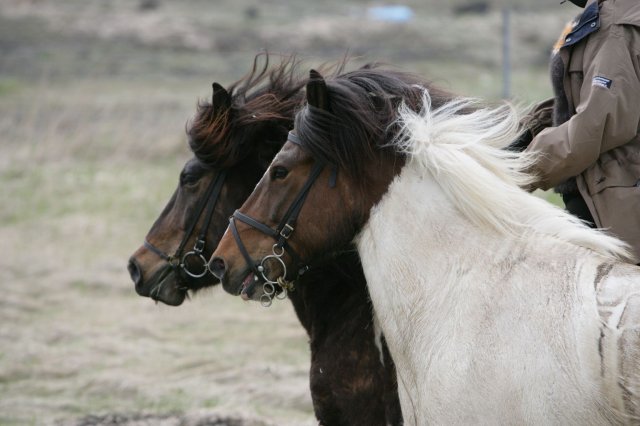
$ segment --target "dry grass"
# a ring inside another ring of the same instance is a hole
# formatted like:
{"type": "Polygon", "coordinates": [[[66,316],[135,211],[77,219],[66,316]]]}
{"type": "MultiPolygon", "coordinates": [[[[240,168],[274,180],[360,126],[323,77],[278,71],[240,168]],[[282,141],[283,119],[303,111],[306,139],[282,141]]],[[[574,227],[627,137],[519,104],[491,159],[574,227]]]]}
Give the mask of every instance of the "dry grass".
{"type": "Polygon", "coordinates": [[[140,244],[146,230],[170,194],[187,151],[182,141],[184,121],[192,111],[191,102],[170,101],[170,90],[151,95],[141,88],[141,98],[123,93],[88,97],[83,87],[40,90],[37,105],[29,105],[30,95],[21,97],[26,113],[8,107],[6,122],[20,123],[18,135],[2,148],[1,188],[0,223],[0,277],[5,284],[0,310],[0,424],[40,424],[47,419],[69,419],[87,414],[146,412],[160,414],[206,409],[274,419],[278,424],[303,422],[311,415],[307,384],[308,353],[304,333],[295,321],[290,305],[283,303],[267,311],[232,298],[215,289],[180,308],[161,307],[136,296],[125,269],[127,256],[140,244]]]}
{"type": "MultiPolygon", "coordinates": [[[[224,0],[218,8],[203,0],[179,2],[160,1],[159,9],[141,12],[136,1],[8,0],[0,4],[0,200],[0,279],[4,283],[0,309],[0,425],[61,424],[96,424],[122,413],[135,424],[195,424],[201,419],[231,414],[254,419],[246,424],[314,424],[308,390],[308,350],[304,334],[286,301],[268,309],[243,303],[215,288],[179,308],[160,307],[136,296],[126,270],[126,262],[172,192],[182,164],[188,156],[183,128],[199,97],[207,96],[212,79],[228,84],[247,70],[254,53],[263,47],[309,55],[311,64],[340,57],[348,46],[364,60],[383,60],[432,77],[439,83],[461,93],[496,99],[500,93],[499,11],[483,16],[453,17],[448,1],[411,1],[418,14],[415,21],[405,26],[361,22],[366,2],[290,3],[262,1],[258,20],[248,20],[244,12],[251,2],[224,0]]],[[[572,11],[565,7],[560,14],[528,10],[513,17],[518,52],[514,57],[514,93],[526,103],[549,95],[546,74],[546,48],[572,11]]]]}

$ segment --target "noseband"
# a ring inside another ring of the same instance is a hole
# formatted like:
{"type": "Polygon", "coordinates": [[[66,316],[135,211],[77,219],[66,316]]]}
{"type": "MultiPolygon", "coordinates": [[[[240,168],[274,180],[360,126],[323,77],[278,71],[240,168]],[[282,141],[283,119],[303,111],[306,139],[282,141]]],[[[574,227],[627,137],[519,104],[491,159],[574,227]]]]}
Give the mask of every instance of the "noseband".
{"type": "MultiPolygon", "coordinates": [[[[288,291],[294,291],[294,281],[308,270],[309,266],[304,264],[289,244],[288,240],[295,229],[295,223],[307,196],[312,186],[325,167],[324,163],[316,161],[307,180],[275,229],[268,226],[237,210],[230,219],[230,228],[239,249],[247,264],[254,274],[254,281],[258,281],[260,276],[263,280],[263,294],[260,299],[262,306],[267,307],[271,305],[274,297],[281,299],[285,299],[288,291]],[[236,219],[254,228],[271,237],[276,241],[272,248],[272,254],[263,258],[257,262],[253,261],[240,237],[236,224],[236,219]],[[283,270],[283,274],[274,281],[267,277],[266,262],[273,260],[279,263],[283,270]],[[296,276],[291,281],[287,281],[287,268],[282,258],[285,251],[290,255],[294,263],[299,266],[296,276]],[[281,288],[280,293],[275,288],[281,288]]],[[[290,132],[287,140],[301,147],[301,142],[297,135],[290,132]]],[[[335,176],[332,176],[332,186],[335,185],[335,176]]]]}
{"type": "Polygon", "coordinates": [[[157,247],[152,244],[145,238],[144,242],[144,246],[169,263],[175,269],[182,268],[187,275],[194,278],[200,278],[206,275],[209,271],[208,262],[203,254],[206,236],[226,175],[225,171],[220,171],[215,178],[211,181],[205,195],[200,201],[196,210],[196,214],[193,218],[188,227],[176,252],[172,255],[167,254],[157,247]],[[185,246],[193,232],[205,208],[207,208],[205,220],[192,250],[182,255],[185,246]],[[190,260],[192,262],[197,261],[201,262],[202,267],[193,272],[193,265],[190,270],[186,262],[190,260]]]}

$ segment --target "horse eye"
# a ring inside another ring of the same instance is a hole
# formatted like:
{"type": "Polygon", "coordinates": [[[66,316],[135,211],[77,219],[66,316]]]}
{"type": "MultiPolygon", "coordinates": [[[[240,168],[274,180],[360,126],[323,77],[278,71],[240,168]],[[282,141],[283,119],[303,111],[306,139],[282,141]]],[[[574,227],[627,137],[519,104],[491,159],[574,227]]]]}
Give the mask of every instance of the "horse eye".
{"type": "Polygon", "coordinates": [[[277,166],[273,168],[272,175],[272,179],[284,179],[288,174],[288,170],[285,168],[281,166],[277,166]]]}
{"type": "Polygon", "coordinates": [[[190,185],[192,185],[198,182],[200,177],[199,175],[192,173],[187,173],[183,172],[180,176],[180,182],[181,186],[190,185]]]}

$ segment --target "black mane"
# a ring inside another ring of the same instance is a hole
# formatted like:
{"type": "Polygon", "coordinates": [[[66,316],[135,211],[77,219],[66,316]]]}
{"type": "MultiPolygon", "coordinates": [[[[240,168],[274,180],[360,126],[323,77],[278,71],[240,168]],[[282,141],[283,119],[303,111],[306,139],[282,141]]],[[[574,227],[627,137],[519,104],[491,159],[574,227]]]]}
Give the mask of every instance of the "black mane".
{"type": "Polygon", "coordinates": [[[275,144],[273,148],[277,151],[286,138],[286,134],[293,127],[293,117],[303,98],[302,89],[306,82],[306,78],[301,77],[298,72],[299,62],[295,57],[283,58],[279,64],[269,67],[270,57],[266,52],[255,56],[252,70],[244,77],[229,86],[228,92],[231,97],[231,107],[225,111],[216,111],[210,100],[199,102],[195,117],[187,129],[190,147],[196,157],[207,166],[219,168],[230,168],[258,147],[247,144],[257,138],[260,142],[275,144]],[[252,131],[256,137],[249,137],[252,131]]]}
{"type": "Polygon", "coordinates": [[[423,91],[428,90],[435,108],[453,96],[413,74],[381,68],[372,65],[335,77],[326,79],[329,102],[329,111],[308,105],[298,113],[295,119],[295,129],[304,147],[315,158],[338,167],[353,177],[360,175],[365,163],[380,149],[393,149],[388,145],[398,130],[395,125],[398,107],[402,102],[412,109],[418,111],[422,106],[423,91]]]}

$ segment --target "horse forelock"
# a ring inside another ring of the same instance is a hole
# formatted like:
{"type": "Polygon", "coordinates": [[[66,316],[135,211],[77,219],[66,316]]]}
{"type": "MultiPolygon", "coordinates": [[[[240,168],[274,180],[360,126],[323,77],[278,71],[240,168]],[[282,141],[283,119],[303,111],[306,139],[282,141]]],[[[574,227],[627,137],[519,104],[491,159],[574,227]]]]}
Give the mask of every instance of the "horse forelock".
{"type": "Polygon", "coordinates": [[[228,92],[231,97],[231,106],[227,111],[217,112],[210,101],[199,102],[195,116],[187,130],[190,147],[196,157],[208,166],[222,168],[232,167],[259,147],[262,140],[260,132],[251,132],[251,129],[262,128],[270,129],[272,134],[277,132],[280,144],[285,142],[287,131],[292,127],[294,114],[301,102],[303,95],[301,91],[307,81],[298,74],[299,61],[294,57],[285,58],[276,66],[269,66],[269,55],[265,53],[256,56],[251,70],[246,76],[230,85],[228,92]],[[254,136],[256,140],[247,140],[248,135],[254,136]]]}
{"type": "Polygon", "coordinates": [[[410,106],[403,105],[399,108],[397,125],[399,130],[393,142],[395,149],[407,155],[408,163],[419,168],[435,180],[449,199],[465,217],[479,226],[491,228],[498,232],[525,239],[533,234],[544,234],[578,246],[588,248],[605,256],[620,259],[633,259],[628,246],[623,242],[600,231],[592,229],[571,214],[522,189],[535,180],[529,171],[536,160],[535,154],[518,154],[504,149],[519,133],[520,113],[508,102],[497,106],[489,106],[471,98],[457,98],[438,106],[432,104],[428,91],[423,89],[422,109],[417,111],[410,106]]]}
{"type": "MultiPolygon", "coordinates": [[[[429,83],[412,74],[380,68],[375,64],[369,64],[357,70],[326,79],[329,102],[329,111],[308,105],[297,113],[294,126],[303,146],[312,156],[330,164],[336,165],[356,181],[376,153],[384,149],[394,134],[394,124],[397,118],[397,106],[402,102],[418,109],[422,100],[420,87],[427,87],[429,83]]],[[[445,92],[437,91],[439,101],[445,92]]]]}

